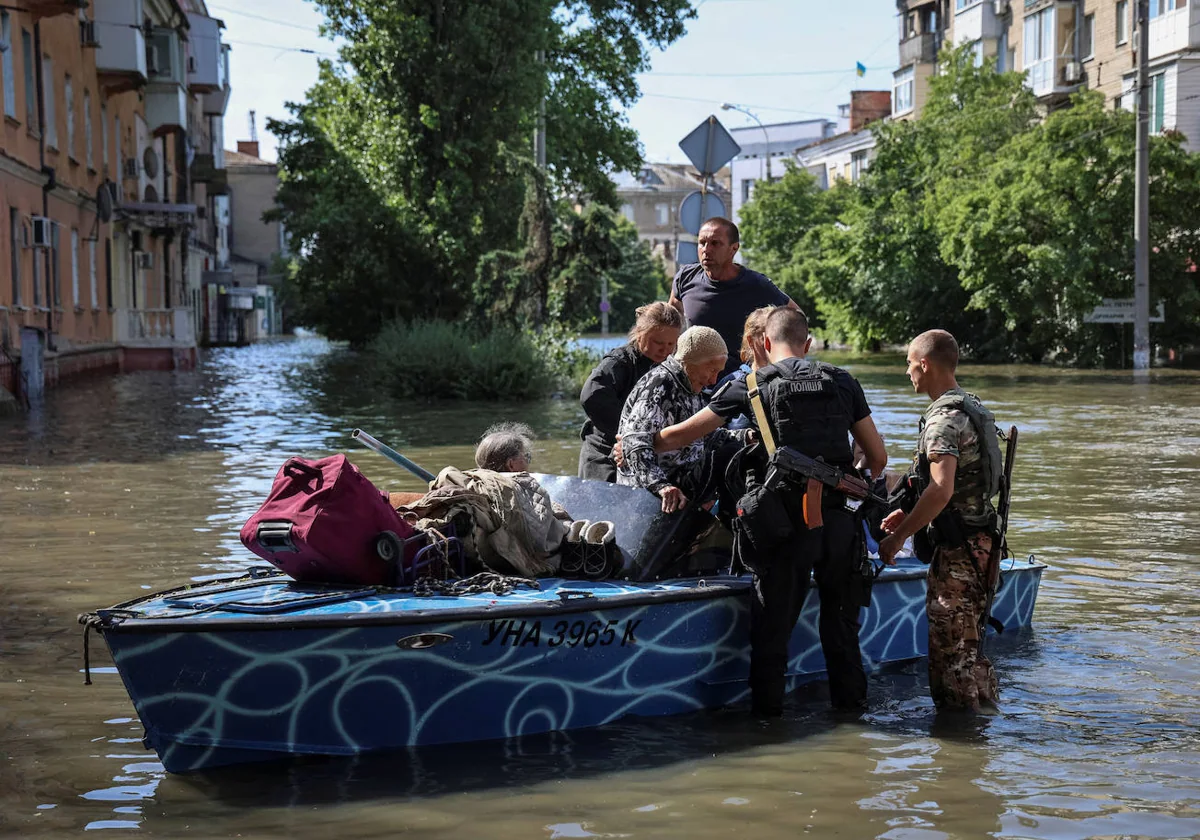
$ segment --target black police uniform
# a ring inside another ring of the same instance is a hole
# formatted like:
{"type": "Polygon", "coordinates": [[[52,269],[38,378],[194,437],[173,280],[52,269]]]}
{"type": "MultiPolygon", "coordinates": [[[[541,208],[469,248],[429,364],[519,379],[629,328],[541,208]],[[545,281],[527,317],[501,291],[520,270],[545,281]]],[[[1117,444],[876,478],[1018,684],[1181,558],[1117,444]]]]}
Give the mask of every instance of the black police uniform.
{"type": "MultiPolygon", "coordinates": [[[[866,681],[858,639],[860,609],[869,599],[869,587],[859,575],[864,552],[863,532],[854,512],[846,509],[844,496],[825,487],[822,508],[823,527],[808,529],[802,515],[803,488],[784,482],[777,491],[793,525],[793,536],[781,542],[757,536],[755,545],[739,530],[737,552],[755,574],[751,614],[751,656],[750,685],[755,713],[779,716],[784,701],[789,639],[802,610],[811,574],[815,574],[820,601],[819,633],[834,707],[857,710],[865,705],[866,681]]],[[[848,470],[853,468],[849,429],[871,413],[860,385],[847,371],[819,362],[792,357],[757,370],[758,386],[776,446],[790,445],[809,456],[848,470]]],[[[754,417],[745,382],[732,381],[716,392],[709,408],[726,419],[740,413],[754,417]]],[[[765,457],[755,470],[762,481],[765,457]]]]}

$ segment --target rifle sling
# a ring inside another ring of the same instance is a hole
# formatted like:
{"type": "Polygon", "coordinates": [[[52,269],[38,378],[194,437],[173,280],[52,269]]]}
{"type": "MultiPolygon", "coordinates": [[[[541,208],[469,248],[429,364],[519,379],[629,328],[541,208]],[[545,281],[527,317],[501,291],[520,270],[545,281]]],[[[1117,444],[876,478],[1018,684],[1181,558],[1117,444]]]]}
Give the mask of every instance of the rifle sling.
{"type": "Polygon", "coordinates": [[[769,457],[775,453],[776,447],[757,384],[756,373],[752,371],[746,379],[750,401],[760,436],[769,457]]]}

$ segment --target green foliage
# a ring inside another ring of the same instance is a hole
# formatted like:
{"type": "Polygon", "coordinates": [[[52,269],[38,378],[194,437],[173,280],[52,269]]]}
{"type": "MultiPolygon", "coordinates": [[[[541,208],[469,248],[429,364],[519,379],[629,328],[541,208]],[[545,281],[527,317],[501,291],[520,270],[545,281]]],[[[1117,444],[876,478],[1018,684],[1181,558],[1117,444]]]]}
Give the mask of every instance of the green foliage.
{"type": "MultiPolygon", "coordinates": [[[[1132,114],[1105,108],[1103,95],[1085,92],[1043,117],[1021,74],[996,72],[992,63],[976,68],[967,49],[944,52],[921,119],[876,126],[876,157],[859,185],[819,196],[799,177],[761,188],[744,211],[746,243],[796,298],[795,284],[801,285],[827,330],[863,348],[906,341],[926,328],[949,328],[969,355],[981,360],[1053,360],[1084,365],[1119,363],[1120,326],[1084,324],[1082,317],[1104,297],[1128,297],[1132,290],[1134,124],[1132,114]]],[[[1152,300],[1165,300],[1168,322],[1153,333],[1160,342],[1192,341],[1200,318],[1200,291],[1190,267],[1200,245],[1192,209],[1200,203],[1200,159],[1183,150],[1179,136],[1151,138],[1152,300]]]]}
{"type": "Polygon", "coordinates": [[[648,66],[648,48],[665,46],[679,37],[694,11],[687,0],[482,0],[450,4],[425,0],[316,0],[327,16],[326,32],[344,40],[339,63],[324,62],[305,103],[289,105],[293,118],[267,126],[280,138],[280,188],[275,216],[285,224],[292,252],[300,255],[293,285],[296,316],[332,337],[362,343],[394,319],[455,318],[490,288],[502,297],[498,307],[508,320],[540,322],[547,316],[551,281],[552,213],[538,214],[562,196],[583,195],[607,204],[615,201],[607,171],[637,168],[641,154],[623,109],[639,97],[636,74],[648,66]],[[548,180],[531,178],[528,154],[505,151],[529,148],[542,98],[546,97],[548,180]]]}
{"type": "Polygon", "coordinates": [[[554,363],[530,337],[515,330],[499,328],[483,333],[459,322],[417,321],[411,323],[395,322],[384,327],[371,341],[368,348],[374,375],[384,388],[398,397],[425,399],[520,400],[542,397],[550,392],[558,378],[554,363]]]}

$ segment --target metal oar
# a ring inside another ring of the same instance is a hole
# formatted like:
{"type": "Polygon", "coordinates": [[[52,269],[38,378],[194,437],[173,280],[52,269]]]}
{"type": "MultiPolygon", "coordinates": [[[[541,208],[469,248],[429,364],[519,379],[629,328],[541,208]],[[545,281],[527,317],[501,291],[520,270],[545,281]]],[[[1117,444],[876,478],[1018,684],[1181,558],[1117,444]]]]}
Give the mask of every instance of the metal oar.
{"type": "Polygon", "coordinates": [[[426,482],[436,479],[435,475],[359,428],[352,431],[352,438],[372,450],[382,455],[426,482]]]}

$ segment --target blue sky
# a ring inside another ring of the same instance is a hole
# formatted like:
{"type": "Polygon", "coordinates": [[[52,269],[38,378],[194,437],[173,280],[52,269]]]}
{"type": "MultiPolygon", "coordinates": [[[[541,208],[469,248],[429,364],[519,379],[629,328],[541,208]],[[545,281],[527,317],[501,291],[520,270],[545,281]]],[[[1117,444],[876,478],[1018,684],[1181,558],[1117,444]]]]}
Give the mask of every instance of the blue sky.
{"type": "MultiPolygon", "coordinates": [[[[729,128],[754,123],[739,113],[719,111],[722,100],[748,106],[765,123],[836,115],[837,104],[848,101],[852,89],[889,89],[897,58],[896,6],[894,0],[699,0],[699,16],[688,24],[688,33],[665,51],[652,54],[652,70],[640,78],[644,98],[630,110],[630,122],[640,135],[648,161],[683,162],[676,142],[710,113],[716,113],[729,128]],[[856,61],[870,68],[863,79],[854,74],[856,61]]],[[[225,121],[226,148],[234,148],[236,140],[249,138],[248,111],[255,109],[263,158],[275,159],[275,139],[264,130],[266,117],[286,117],[284,102],[301,99],[316,77],[317,57],[300,49],[332,56],[335,47],[316,33],[322,18],[313,4],[304,0],[223,0],[208,3],[210,13],[226,22],[225,38],[231,45],[232,94],[225,121]]]]}

